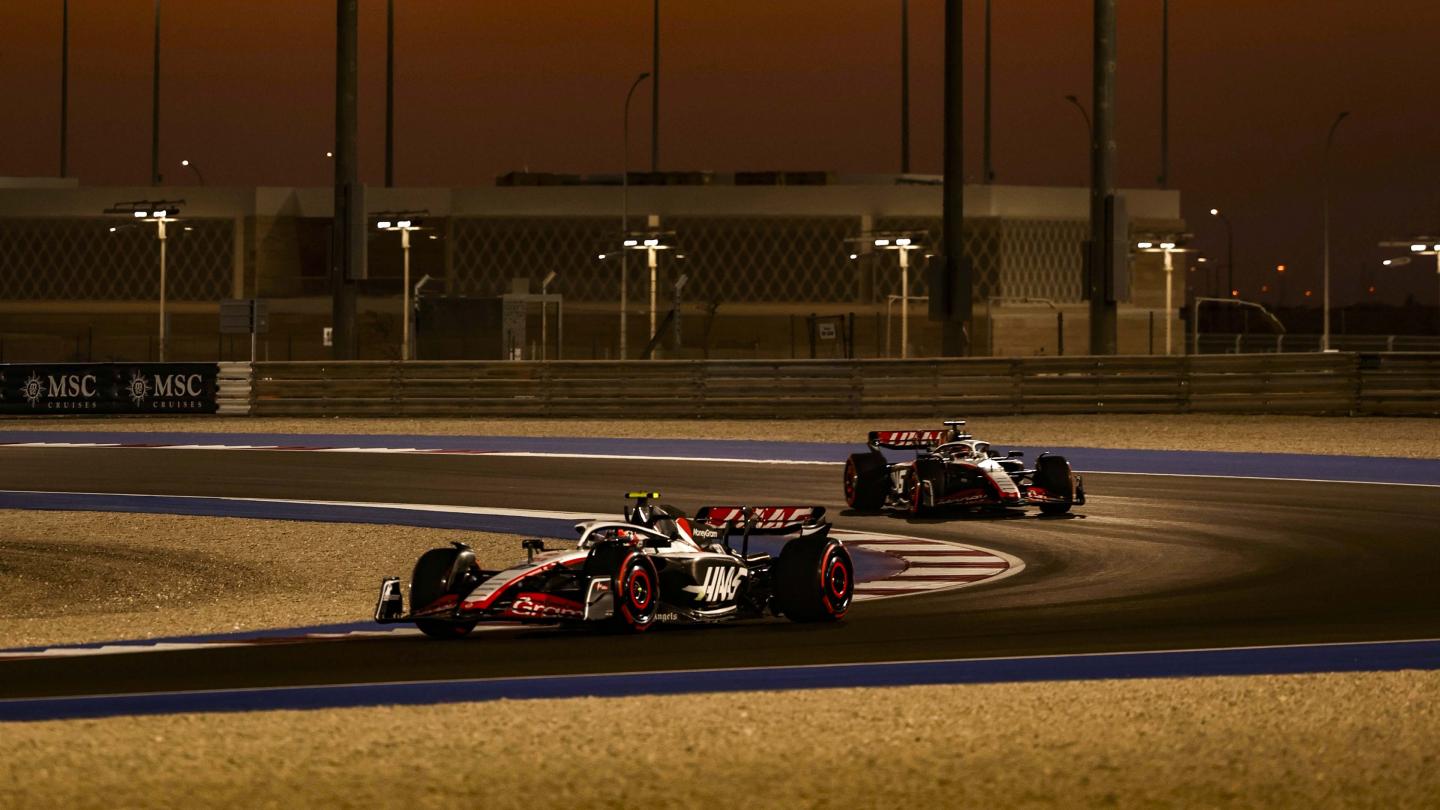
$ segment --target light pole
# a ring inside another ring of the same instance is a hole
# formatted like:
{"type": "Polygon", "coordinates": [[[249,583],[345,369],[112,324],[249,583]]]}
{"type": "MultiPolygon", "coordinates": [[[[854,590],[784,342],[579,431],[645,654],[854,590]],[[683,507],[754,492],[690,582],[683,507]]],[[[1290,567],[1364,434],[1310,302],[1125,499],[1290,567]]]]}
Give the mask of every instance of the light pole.
{"type": "Polygon", "coordinates": [[[627,235],[622,244],[622,261],[625,250],[642,250],[646,252],[649,275],[649,340],[654,340],[657,322],[658,251],[675,248],[674,236],[673,232],[647,231],[627,235]]]}
{"type": "MultiPolygon", "coordinates": [[[[628,222],[628,153],[629,107],[635,91],[643,81],[652,75],[648,72],[642,72],[634,80],[627,93],[623,109],[622,140],[622,215],[621,228],[622,240],[626,239],[629,233],[628,222]]],[[[627,358],[627,328],[628,282],[627,253],[622,249],[620,267],[620,298],[619,359],[623,360],[627,358]]]]}
{"type": "Polygon", "coordinates": [[[166,312],[167,269],[166,265],[167,223],[176,221],[180,205],[185,204],[184,200],[142,200],[127,202],[119,202],[103,211],[108,214],[129,215],[134,221],[155,222],[159,248],[159,287],[158,300],[159,316],[157,353],[159,362],[165,362],[168,337],[168,328],[166,312]]]}
{"type": "Polygon", "coordinates": [[[1166,283],[1165,294],[1165,352],[1167,356],[1173,354],[1173,320],[1174,316],[1173,301],[1173,254],[1190,252],[1180,244],[1189,238],[1190,234],[1168,234],[1152,238],[1143,239],[1136,243],[1136,249],[1142,252],[1155,252],[1162,253],[1164,257],[1164,268],[1166,283]]]}
{"type": "Polygon", "coordinates": [[[1226,297],[1236,297],[1234,281],[1233,236],[1233,230],[1230,220],[1219,208],[1211,208],[1209,212],[1211,216],[1219,218],[1225,224],[1227,235],[1227,282],[1226,297]]]}
{"type": "Polygon", "coordinates": [[[402,340],[401,361],[409,361],[411,352],[411,309],[410,264],[411,232],[421,228],[419,217],[428,211],[408,211],[406,212],[382,212],[378,214],[377,230],[400,231],[403,259],[402,282],[402,340]]]}
{"type": "Polygon", "coordinates": [[[205,181],[199,167],[191,161],[187,159],[183,159],[181,162],[182,167],[187,167],[194,173],[200,186],[205,186],[205,181]]]}
{"type": "MultiPolygon", "coordinates": [[[[912,251],[923,249],[922,239],[924,235],[910,232],[874,233],[862,235],[858,241],[879,250],[889,250],[898,252],[898,265],[901,272],[901,359],[908,358],[909,268],[910,264],[909,255],[912,251]]],[[[852,258],[859,254],[852,253],[852,258]]]]}
{"type": "Polygon", "coordinates": [[[1329,224],[1330,214],[1329,187],[1329,157],[1337,128],[1348,116],[1349,112],[1339,112],[1334,120],[1327,135],[1322,166],[1323,198],[1323,290],[1322,294],[1323,324],[1321,351],[1329,351],[1330,333],[1330,232],[1329,224]]]}

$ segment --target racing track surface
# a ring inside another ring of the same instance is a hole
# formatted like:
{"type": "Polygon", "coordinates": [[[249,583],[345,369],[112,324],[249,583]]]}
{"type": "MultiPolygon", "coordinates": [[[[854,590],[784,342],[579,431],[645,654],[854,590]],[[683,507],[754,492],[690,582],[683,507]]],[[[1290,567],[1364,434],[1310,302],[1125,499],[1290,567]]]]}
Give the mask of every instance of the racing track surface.
{"type": "Polygon", "coordinates": [[[1440,637],[1440,499],[1433,488],[1334,483],[1090,474],[1085,478],[1092,502],[1068,519],[955,517],[941,519],[851,515],[838,508],[840,467],[472,456],[357,455],[260,451],[0,448],[0,489],[384,501],[615,512],[627,487],[661,487],[665,500],[690,510],[708,502],[825,503],[836,526],[979,543],[1023,558],[1025,572],[989,586],[856,606],[842,625],[795,625],[782,621],[701,628],[662,628],[639,637],[597,637],[579,633],[531,633],[446,643],[397,638],[110,656],[102,660],[30,659],[0,664],[0,698],[267,686],[1026,655],[1440,637]]]}

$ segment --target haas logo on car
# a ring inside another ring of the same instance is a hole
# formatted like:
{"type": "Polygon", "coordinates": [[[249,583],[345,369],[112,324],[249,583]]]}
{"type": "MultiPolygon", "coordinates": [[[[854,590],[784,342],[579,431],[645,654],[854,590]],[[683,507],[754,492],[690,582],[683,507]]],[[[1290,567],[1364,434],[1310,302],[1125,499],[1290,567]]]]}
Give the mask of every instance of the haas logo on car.
{"type": "Polygon", "coordinates": [[[721,602],[733,599],[738,589],[742,575],[741,569],[737,567],[723,566],[714,566],[707,571],[700,593],[696,595],[698,599],[709,602],[721,602]]]}

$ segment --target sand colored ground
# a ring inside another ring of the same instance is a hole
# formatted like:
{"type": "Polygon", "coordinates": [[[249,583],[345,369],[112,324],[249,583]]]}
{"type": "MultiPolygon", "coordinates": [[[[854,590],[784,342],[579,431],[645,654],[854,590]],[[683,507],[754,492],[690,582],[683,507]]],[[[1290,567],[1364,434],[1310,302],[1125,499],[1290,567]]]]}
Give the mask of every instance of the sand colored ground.
{"type": "Polygon", "coordinates": [[[0,648],[223,632],[366,620],[372,613],[381,576],[392,573],[408,581],[412,565],[422,552],[456,539],[472,544],[482,565],[504,567],[524,557],[514,536],[405,527],[137,514],[0,510],[0,588],[6,607],[0,623],[0,648]]]}
{"type": "MultiPolygon", "coordinates": [[[[970,427],[975,434],[998,445],[1060,446],[1109,448],[1176,449],[1440,458],[1440,420],[1420,418],[1194,415],[1074,415],[973,418],[970,427]]],[[[866,432],[879,428],[927,427],[938,420],[802,420],[790,421],[730,420],[599,420],[360,418],[246,418],[242,417],[72,418],[0,418],[0,430],[89,430],[304,433],[565,436],[740,439],[863,443],[866,432]]]]}
{"type": "Polygon", "coordinates": [[[687,808],[770,807],[880,808],[973,807],[1435,807],[1440,798],[1440,672],[950,686],[457,704],[426,707],[154,717],[0,725],[0,807],[286,807],[687,808]]]}

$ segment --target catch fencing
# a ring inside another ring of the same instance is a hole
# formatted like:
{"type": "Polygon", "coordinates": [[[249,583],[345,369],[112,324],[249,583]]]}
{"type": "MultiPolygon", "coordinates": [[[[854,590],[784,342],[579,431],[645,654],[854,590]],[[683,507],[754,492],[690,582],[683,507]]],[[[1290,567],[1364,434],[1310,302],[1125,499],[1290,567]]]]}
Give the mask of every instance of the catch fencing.
{"type": "Polygon", "coordinates": [[[248,403],[243,394],[246,364],[227,364],[227,395],[220,404],[224,412],[262,415],[453,416],[599,418],[768,418],[930,417],[995,414],[1132,413],[1254,413],[1440,415],[1440,354],[1374,354],[1328,353],[1161,357],[1150,356],[899,360],[438,362],[321,362],[257,363],[250,371],[248,403]]]}

